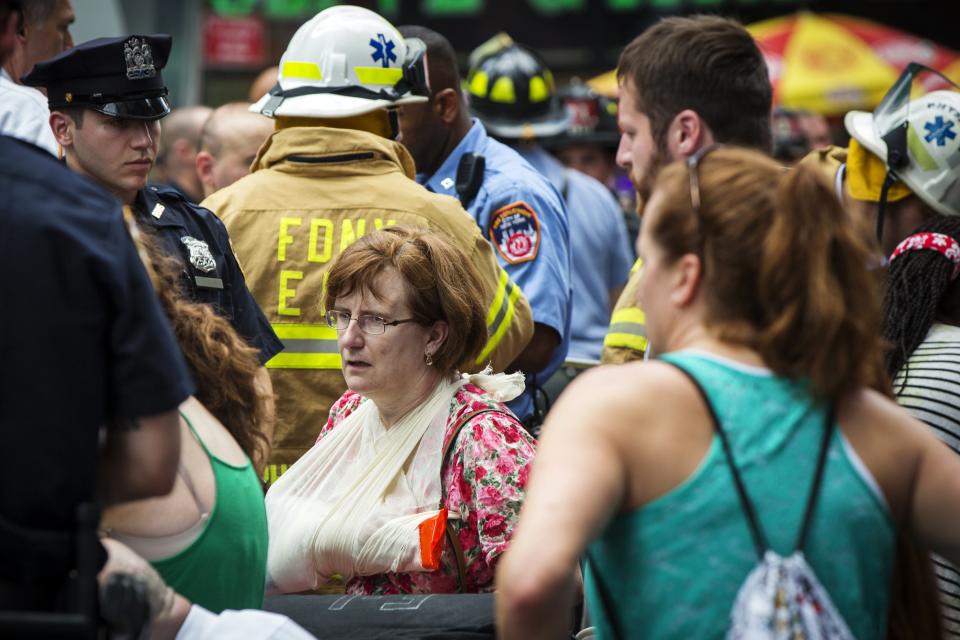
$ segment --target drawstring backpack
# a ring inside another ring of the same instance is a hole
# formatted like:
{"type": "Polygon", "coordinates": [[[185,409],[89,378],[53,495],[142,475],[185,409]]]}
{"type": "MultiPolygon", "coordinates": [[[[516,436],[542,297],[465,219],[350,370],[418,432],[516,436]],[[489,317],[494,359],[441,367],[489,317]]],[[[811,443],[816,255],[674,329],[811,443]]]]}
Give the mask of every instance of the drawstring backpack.
{"type": "MultiPolygon", "coordinates": [[[[819,492],[830,441],[834,428],[834,412],[832,407],[827,411],[816,469],[794,550],[784,558],[771,548],[761,526],[733,458],[731,445],[704,390],[696,379],[682,367],[673,365],[692,382],[705,404],[723,448],[743,512],[747,519],[759,564],[749,573],[738,591],[731,613],[730,627],[727,632],[727,640],[855,640],[853,635],[805,558],[803,550],[819,492]]],[[[623,638],[622,629],[613,609],[610,595],[597,572],[593,572],[601,605],[612,629],[614,638],[623,638]]]]}

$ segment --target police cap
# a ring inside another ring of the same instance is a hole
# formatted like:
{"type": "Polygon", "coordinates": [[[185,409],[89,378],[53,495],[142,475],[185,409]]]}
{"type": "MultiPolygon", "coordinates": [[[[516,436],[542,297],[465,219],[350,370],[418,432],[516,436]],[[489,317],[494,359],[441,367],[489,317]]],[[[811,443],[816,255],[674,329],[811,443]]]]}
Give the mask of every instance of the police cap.
{"type": "Polygon", "coordinates": [[[83,43],[35,66],[21,81],[26,85],[46,88],[50,110],[74,106],[88,108],[112,117],[124,119],[155,120],[166,116],[170,111],[166,88],[160,72],[167,62],[171,46],[171,37],[165,34],[147,35],[135,35],[119,38],[100,38],[83,43]]]}

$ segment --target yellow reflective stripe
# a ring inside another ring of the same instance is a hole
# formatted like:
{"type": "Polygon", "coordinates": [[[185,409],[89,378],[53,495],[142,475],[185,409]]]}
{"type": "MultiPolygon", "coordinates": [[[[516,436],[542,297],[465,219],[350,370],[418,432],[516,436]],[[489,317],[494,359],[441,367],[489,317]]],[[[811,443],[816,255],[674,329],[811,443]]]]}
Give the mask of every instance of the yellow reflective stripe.
{"type": "Polygon", "coordinates": [[[337,331],[325,324],[304,324],[282,323],[272,323],[271,325],[274,331],[281,340],[287,339],[296,340],[337,340],[337,331]]]}
{"type": "Polygon", "coordinates": [[[645,325],[645,314],[642,309],[635,307],[628,307],[614,312],[611,318],[611,325],[625,323],[632,323],[640,325],[645,325]]]}
{"type": "Polygon", "coordinates": [[[308,62],[286,61],[280,74],[282,78],[301,79],[322,80],[322,75],[318,65],[316,63],[308,62]]]}
{"type": "Polygon", "coordinates": [[[481,71],[476,71],[469,81],[469,91],[471,94],[481,98],[487,98],[489,78],[485,72],[481,71]]]}
{"type": "Polygon", "coordinates": [[[365,67],[353,67],[358,80],[361,84],[370,84],[387,85],[392,86],[399,82],[403,73],[401,69],[397,68],[365,67]]]}
{"type": "Polygon", "coordinates": [[[266,367],[270,369],[341,369],[341,359],[337,342],[337,331],[324,324],[296,324],[278,323],[271,326],[284,344],[284,350],[266,363],[266,367]]]}
{"type": "Polygon", "coordinates": [[[630,274],[631,276],[642,267],[643,263],[643,259],[638,257],[634,264],[633,265],[630,270],[630,274]]]}
{"type": "Polygon", "coordinates": [[[649,343],[645,333],[645,314],[641,308],[629,307],[613,312],[608,332],[604,339],[604,347],[611,348],[625,348],[640,351],[646,351],[649,343]]]}
{"type": "Polygon", "coordinates": [[[528,91],[530,102],[541,102],[547,100],[550,96],[547,84],[542,76],[535,76],[530,79],[528,91]]]}
{"type": "MultiPolygon", "coordinates": [[[[506,312],[492,336],[489,339],[481,353],[475,361],[476,364],[483,364],[501,341],[507,330],[510,326],[514,315],[516,302],[521,294],[521,288],[507,278],[505,278],[510,288],[509,294],[506,301],[507,307],[506,312]]],[[[502,278],[507,277],[504,271],[502,278]]]]}
{"type": "Polygon", "coordinates": [[[501,269],[498,284],[498,289],[493,301],[488,311],[486,322],[488,329],[493,325],[494,321],[499,313],[504,301],[507,286],[509,278],[505,270],[501,269]]]}
{"type": "Polygon", "coordinates": [[[293,353],[281,352],[268,361],[265,366],[269,369],[341,369],[341,358],[339,353],[293,353]]]}
{"type": "Polygon", "coordinates": [[[515,90],[512,78],[505,76],[500,76],[494,83],[489,95],[489,99],[494,102],[510,104],[516,103],[516,97],[515,90]]]}
{"type": "Polygon", "coordinates": [[[624,348],[644,352],[648,349],[648,340],[645,336],[626,333],[609,333],[605,336],[604,343],[604,347],[609,348],[624,348]]]}

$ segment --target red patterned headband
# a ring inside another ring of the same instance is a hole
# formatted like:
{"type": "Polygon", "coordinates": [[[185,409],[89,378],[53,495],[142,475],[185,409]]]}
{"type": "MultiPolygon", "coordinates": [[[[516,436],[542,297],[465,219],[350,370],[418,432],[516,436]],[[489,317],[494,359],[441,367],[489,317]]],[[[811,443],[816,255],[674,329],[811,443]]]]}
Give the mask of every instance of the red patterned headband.
{"type": "Polygon", "coordinates": [[[960,244],[953,238],[944,234],[927,232],[910,235],[898,245],[890,257],[891,262],[904,252],[916,250],[931,250],[940,253],[955,265],[950,279],[956,279],[960,272],[960,244]]]}

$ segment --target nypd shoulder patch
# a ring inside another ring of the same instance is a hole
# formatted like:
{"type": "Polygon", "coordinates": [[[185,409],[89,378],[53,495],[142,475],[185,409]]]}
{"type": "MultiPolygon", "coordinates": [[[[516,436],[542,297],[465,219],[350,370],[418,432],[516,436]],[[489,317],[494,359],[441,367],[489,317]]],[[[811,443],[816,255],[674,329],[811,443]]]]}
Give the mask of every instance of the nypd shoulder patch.
{"type": "Polygon", "coordinates": [[[533,209],[526,202],[518,201],[501,208],[492,214],[489,225],[489,233],[491,241],[501,256],[511,265],[534,260],[538,252],[540,241],[540,230],[539,221],[533,209]]]}

